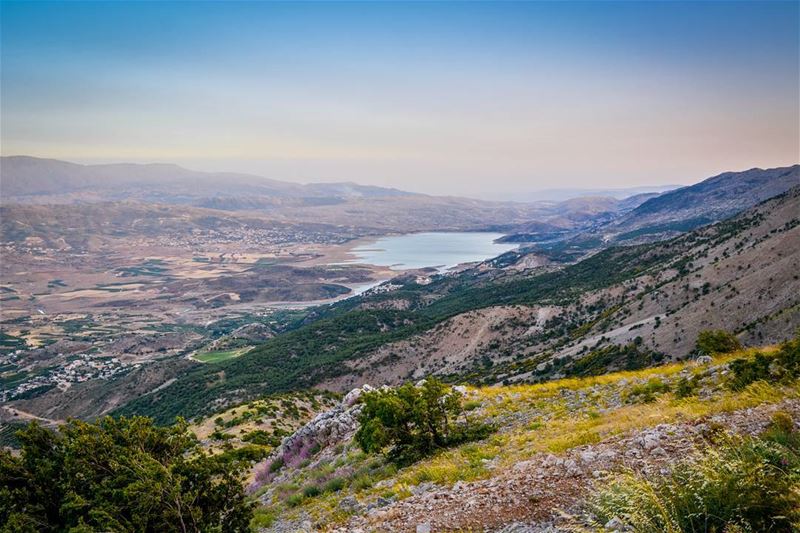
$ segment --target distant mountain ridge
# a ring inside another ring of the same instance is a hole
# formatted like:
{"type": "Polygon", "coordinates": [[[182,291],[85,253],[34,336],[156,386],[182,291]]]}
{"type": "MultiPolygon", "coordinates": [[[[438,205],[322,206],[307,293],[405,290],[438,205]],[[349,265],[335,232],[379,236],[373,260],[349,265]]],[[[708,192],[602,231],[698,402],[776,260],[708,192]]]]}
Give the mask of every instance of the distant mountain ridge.
{"type": "Polygon", "coordinates": [[[86,165],[51,159],[44,159],[27,156],[8,156],[0,158],[0,192],[5,201],[36,203],[43,197],[54,203],[66,203],[77,200],[85,201],[135,199],[173,203],[191,203],[202,206],[203,197],[243,197],[264,196],[282,198],[312,198],[335,197],[348,198],[400,196],[416,196],[418,194],[395,189],[361,185],[349,182],[300,184],[276,180],[254,175],[224,172],[204,172],[191,170],[172,164],[134,164],[130,163],[86,165]]]}
{"type": "Polygon", "coordinates": [[[682,187],[682,185],[672,184],[660,185],[617,188],[568,188],[546,189],[534,191],[527,195],[533,201],[550,201],[561,202],[575,198],[586,197],[607,197],[622,200],[635,196],[645,194],[656,195],[682,187]]]}
{"type": "Polygon", "coordinates": [[[635,232],[635,236],[665,232],[686,231],[693,228],[732,216],[769,198],[779,195],[800,184],[800,164],[791,166],[766,169],[755,168],[740,172],[725,172],[696,184],[664,193],[649,199],[628,213],[608,223],[599,230],[614,240],[624,240],[635,232]]]}

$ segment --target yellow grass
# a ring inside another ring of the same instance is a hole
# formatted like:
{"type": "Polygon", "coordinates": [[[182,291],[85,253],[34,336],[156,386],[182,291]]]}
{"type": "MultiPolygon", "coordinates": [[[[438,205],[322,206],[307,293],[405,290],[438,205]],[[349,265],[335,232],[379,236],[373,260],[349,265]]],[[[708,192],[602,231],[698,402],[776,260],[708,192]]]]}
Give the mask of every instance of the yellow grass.
{"type": "MultiPolygon", "coordinates": [[[[672,393],[664,394],[654,403],[625,405],[602,414],[592,410],[591,414],[570,412],[559,396],[561,390],[589,389],[596,386],[620,385],[621,381],[642,381],[655,376],[670,377],[688,368],[703,368],[693,363],[683,362],[634,371],[627,371],[586,378],[570,378],[532,385],[495,386],[470,389],[470,395],[491,403],[485,410],[491,415],[521,411],[533,408],[544,411],[551,418],[532,424],[512,428],[496,434],[479,444],[474,443],[449,450],[415,464],[401,472],[397,479],[399,484],[414,484],[424,480],[442,484],[449,484],[459,480],[468,480],[491,477],[493,470],[501,470],[538,453],[561,453],[575,447],[598,442],[612,436],[665,423],[691,420],[718,413],[728,412],[800,396],[800,386],[783,386],[757,382],[740,392],[718,391],[712,400],[701,400],[698,396],[678,400],[672,393]],[[476,456],[483,458],[497,458],[494,469],[473,461],[476,456]]],[[[773,352],[777,347],[769,347],[762,349],[751,349],[715,358],[714,364],[720,364],[739,357],[749,357],[758,352],[773,352]]],[[[600,394],[597,402],[603,402],[600,394]]]]}
{"type": "MultiPolygon", "coordinates": [[[[503,426],[483,441],[470,443],[442,452],[399,471],[388,485],[384,482],[381,486],[322,495],[301,506],[303,511],[328,524],[343,523],[348,517],[337,506],[342,497],[355,492],[362,500],[389,493],[403,499],[411,494],[409,487],[425,482],[448,486],[458,482],[489,478],[539,453],[559,454],[576,447],[601,441],[608,438],[660,424],[694,420],[714,414],[728,412],[800,397],[800,384],[784,385],[756,382],[741,391],[731,391],[723,387],[716,389],[709,400],[696,396],[680,399],[670,392],[661,394],[653,403],[610,404],[609,398],[653,377],[675,380],[681,371],[700,372],[705,368],[693,362],[682,362],[635,371],[626,371],[585,378],[568,378],[540,384],[468,388],[467,400],[483,404],[479,410],[468,413],[469,418],[500,417],[503,426]],[[568,403],[563,394],[573,397],[580,391],[583,399],[580,404],[568,403]]],[[[757,352],[774,352],[777,346],[758,349],[750,349],[714,358],[714,366],[741,357],[751,357],[757,352]]],[[[289,513],[299,512],[299,507],[289,513]]]]}

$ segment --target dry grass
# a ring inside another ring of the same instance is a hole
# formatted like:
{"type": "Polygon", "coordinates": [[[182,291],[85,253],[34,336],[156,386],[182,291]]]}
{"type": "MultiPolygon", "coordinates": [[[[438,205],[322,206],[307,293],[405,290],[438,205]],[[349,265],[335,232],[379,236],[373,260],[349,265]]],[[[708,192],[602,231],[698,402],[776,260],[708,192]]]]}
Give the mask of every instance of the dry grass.
{"type": "MultiPolygon", "coordinates": [[[[411,494],[410,487],[426,482],[449,486],[459,481],[470,481],[487,478],[539,453],[562,453],[578,446],[595,443],[610,437],[666,423],[689,421],[715,414],[729,412],[800,396],[800,384],[782,385],[757,382],[740,391],[732,391],[721,385],[706,400],[696,395],[680,399],[672,392],[660,394],[652,403],[623,403],[620,399],[624,392],[636,384],[655,378],[674,383],[686,371],[696,374],[708,369],[693,362],[682,362],[635,371],[627,371],[586,378],[569,378],[540,384],[468,388],[467,401],[482,405],[467,414],[471,419],[500,420],[502,425],[497,432],[482,441],[465,444],[442,452],[401,470],[389,480],[381,482],[379,487],[367,486],[310,499],[302,505],[302,510],[317,520],[330,524],[344,523],[349,515],[337,506],[343,497],[354,494],[362,501],[389,495],[404,498],[411,494]]],[[[720,365],[740,357],[750,357],[759,352],[773,352],[775,347],[749,349],[715,358],[712,365],[720,365]]],[[[289,514],[301,511],[295,507],[289,514]]]]}

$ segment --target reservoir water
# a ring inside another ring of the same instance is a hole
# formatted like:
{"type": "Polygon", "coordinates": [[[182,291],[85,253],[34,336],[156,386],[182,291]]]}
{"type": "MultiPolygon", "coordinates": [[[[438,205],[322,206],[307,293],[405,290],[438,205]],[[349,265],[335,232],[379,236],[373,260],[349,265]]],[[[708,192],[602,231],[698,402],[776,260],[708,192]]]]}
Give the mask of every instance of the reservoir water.
{"type": "Polygon", "coordinates": [[[494,243],[495,239],[502,237],[502,233],[484,232],[426,232],[378,238],[375,242],[358,246],[350,252],[357,257],[353,262],[370,264],[389,267],[394,270],[434,267],[444,271],[462,263],[486,260],[516,248],[516,244],[494,243]]]}

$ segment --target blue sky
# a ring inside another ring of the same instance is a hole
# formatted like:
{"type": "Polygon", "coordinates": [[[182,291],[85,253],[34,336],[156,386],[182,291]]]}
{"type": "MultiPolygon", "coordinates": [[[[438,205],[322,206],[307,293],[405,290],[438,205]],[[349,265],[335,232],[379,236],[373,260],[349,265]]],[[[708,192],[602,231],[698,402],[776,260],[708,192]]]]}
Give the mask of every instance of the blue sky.
{"type": "Polygon", "coordinates": [[[127,2],[2,2],[2,7],[2,152],[84,161],[170,161],[198,169],[243,171],[297,181],[349,180],[429,192],[506,198],[533,189],[693,182],[721,171],[798,162],[800,4],[796,2],[411,2],[407,3],[127,2]]]}

